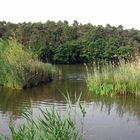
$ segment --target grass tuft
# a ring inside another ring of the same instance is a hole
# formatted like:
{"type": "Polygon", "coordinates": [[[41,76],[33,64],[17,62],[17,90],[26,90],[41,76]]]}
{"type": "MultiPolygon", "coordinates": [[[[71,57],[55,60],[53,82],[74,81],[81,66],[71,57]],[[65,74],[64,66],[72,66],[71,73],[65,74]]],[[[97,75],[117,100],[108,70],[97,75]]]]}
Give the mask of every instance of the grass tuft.
{"type": "MultiPolygon", "coordinates": [[[[15,127],[14,123],[12,123],[9,125],[10,131],[10,135],[9,137],[2,135],[0,135],[0,140],[24,140],[82,140],[83,135],[83,131],[77,129],[76,125],[76,121],[75,118],[77,114],[76,113],[72,108],[71,103],[70,96],[66,97],[65,95],[68,105],[66,110],[62,115],[54,106],[50,109],[47,109],[47,108],[44,110],[40,109],[41,113],[41,116],[35,119],[33,119],[33,114],[32,110],[29,110],[22,114],[25,119],[25,123],[17,126],[17,124],[15,127]]],[[[80,96],[77,101],[78,105],[80,102],[80,96]]],[[[79,106],[80,110],[84,107],[81,106],[83,105],[79,106]]]]}

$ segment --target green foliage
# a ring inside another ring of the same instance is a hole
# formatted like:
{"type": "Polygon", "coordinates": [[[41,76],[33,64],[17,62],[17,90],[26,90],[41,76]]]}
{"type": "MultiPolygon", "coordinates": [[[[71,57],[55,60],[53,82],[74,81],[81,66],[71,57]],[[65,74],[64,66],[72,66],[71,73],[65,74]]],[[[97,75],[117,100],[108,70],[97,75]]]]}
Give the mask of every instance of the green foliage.
{"type": "Polygon", "coordinates": [[[63,44],[63,45],[59,47],[55,50],[54,61],[57,63],[64,63],[68,64],[75,63],[79,63],[81,61],[80,58],[80,51],[82,47],[79,42],[75,41],[67,41],[67,42],[63,44]]]}
{"type": "Polygon", "coordinates": [[[28,87],[39,84],[39,83],[47,81],[50,81],[54,72],[54,68],[49,64],[45,64],[39,61],[36,56],[31,53],[27,52],[22,49],[24,47],[18,43],[13,39],[10,40],[0,40],[0,68],[1,66],[0,73],[0,85],[9,87],[19,89],[26,87],[28,87]]]}
{"type": "Polygon", "coordinates": [[[67,41],[68,41],[72,40],[77,39],[78,35],[77,30],[77,28],[72,26],[66,26],[64,29],[64,34],[67,41]]]}
{"type": "Polygon", "coordinates": [[[137,95],[140,89],[140,69],[139,62],[131,63],[127,63],[127,64],[123,62],[122,61],[118,67],[115,67],[112,65],[111,64],[104,67],[99,71],[99,70],[94,69],[93,75],[89,76],[88,80],[87,81],[87,85],[90,91],[92,91],[96,94],[107,95],[115,95],[122,94],[124,95],[129,94],[133,94],[137,95]]]}
{"type": "Polygon", "coordinates": [[[77,63],[106,61],[116,61],[120,59],[130,60],[135,58],[139,54],[140,50],[140,30],[128,29],[130,30],[124,29],[120,24],[117,28],[108,24],[104,27],[100,25],[96,26],[89,24],[83,24],[85,25],[80,24],[76,21],[70,26],[67,21],[62,22],[62,21],[57,22],[51,21],[47,21],[45,24],[40,22],[36,23],[25,23],[15,24],[8,22],[9,23],[4,22],[0,22],[0,38],[7,39],[14,34],[14,36],[20,44],[24,45],[24,49],[27,50],[27,49],[33,53],[38,56],[38,58],[44,62],[59,63],[77,63]],[[73,55],[70,53],[74,53],[73,55]]]}

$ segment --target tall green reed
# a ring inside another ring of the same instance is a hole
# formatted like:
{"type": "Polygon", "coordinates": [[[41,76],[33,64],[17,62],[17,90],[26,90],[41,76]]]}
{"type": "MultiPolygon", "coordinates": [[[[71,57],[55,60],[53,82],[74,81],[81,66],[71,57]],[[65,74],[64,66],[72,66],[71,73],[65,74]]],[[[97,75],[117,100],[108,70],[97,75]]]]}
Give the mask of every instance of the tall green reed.
{"type": "MultiPolygon", "coordinates": [[[[26,112],[22,114],[26,121],[27,122],[21,125],[17,126],[15,126],[12,122],[9,127],[10,129],[11,135],[10,137],[2,136],[1,134],[0,139],[1,140],[44,140],[82,140],[83,132],[80,131],[76,126],[76,120],[74,120],[74,116],[75,118],[77,114],[73,113],[73,111],[70,96],[68,95],[69,96],[65,96],[67,103],[67,108],[64,114],[60,114],[60,113],[54,105],[52,108],[47,108],[44,110],[40,109],[41,115],[41,116],[35,119],[33,119],[33,114],[32,110],[26,111],[26,112]]],[[[78,104],[80,104],[80,96],[77,101],[78,104]]],[[[80,109],[80,110],[84,108],[81,104],[80,109]]]]}
{"type": "Polygon", "coordinates": [[[140,86],[140,65],[139,61],[138,61],[131,63],[126,63],[122,61],[121,61],[118,67],[111,64],[108,64],[104,66],[99,70],[95,68],[91,76],[88,77],[87,82],[88,89],[96,94],[105,95],[125,95],[132,94],[137,95],[139,94],[140,86]]]}

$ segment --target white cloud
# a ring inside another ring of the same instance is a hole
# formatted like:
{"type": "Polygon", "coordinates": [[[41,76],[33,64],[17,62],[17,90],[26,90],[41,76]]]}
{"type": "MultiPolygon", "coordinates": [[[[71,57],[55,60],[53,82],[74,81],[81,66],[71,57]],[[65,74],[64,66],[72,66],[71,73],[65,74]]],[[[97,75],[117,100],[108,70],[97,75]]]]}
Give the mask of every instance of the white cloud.
{"type": "Polygon", "coordinates": [[[4,20],[14,22],[24,22],[24,21],[28,22],[29,21],[36,22],[40,21],[44,22],[47,20],[56,20],[54,21],[63,20],[67,20],[71,22],[74,20],[78,20],[79,22],[86,23],[90,22],[93,24],[98,24],[105,25],[108,23],[112,25],[116,25],[122,24],[124,27],[129,28],[135,27],[140,29],[140,20],[139,15],[140,11],[139,4],[140,4],[139,0],[0,0],[0,20],[4,20]]]}

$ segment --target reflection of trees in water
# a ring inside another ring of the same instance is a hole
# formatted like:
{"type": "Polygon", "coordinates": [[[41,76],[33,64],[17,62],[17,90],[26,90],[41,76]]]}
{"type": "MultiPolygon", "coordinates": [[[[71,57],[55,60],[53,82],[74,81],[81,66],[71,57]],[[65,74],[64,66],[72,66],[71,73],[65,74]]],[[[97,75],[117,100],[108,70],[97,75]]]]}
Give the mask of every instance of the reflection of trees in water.
{"type": "MultiPolygon", "coordinates": [[[[36,107],[40,105],[40,104],[44,104],[44,105],[57,103],[58,104],[60,103],[65,105],[66,103],[66,101],[64,97],[60,91],[62,91],[64,95],[65,93],[66,95],[66,91],[68,91],[70,95],[73,104],[76,100],[75,98],[79,96],[82,90],[84,90],[84,88],[83,83],[85,86],[85,83],[81,82],[66,81],[60,80],[62,81],[54,81],[54,83],[47,83],[47,85],[43,85],[38,87],[33,88],[24,90],[13,90],[5,88],[0,88],[0,113],[3,114],[3,115],[8,113],[10,116],[17,117],[21,116],[22,113],[31,108],[31,102],[32,100],[32,105],[36,107]],[[69,89],[68,87],[69,84],[69,89]]],[[[84,96],[83,95],[82,99],[88,100],[88,98],[85,93],[84,96]]]]}
{"type": "Polygon", "coordinates": [[[8,113],[10,117],[14,118],[15,117],[20,116],[25,110],[29,109],[31,105],[30,104],[30,98],[28,99],[26,99],[26,103],[25,104],[24,99],[21,95],[20,97],[20,93],[17,92],[20,92],[15,90],[5,89],[1,88],[0,91],[0,111],[1,111],[0,113],[3,114],[3,115],[8,113]]]}
{"type": "Polygon", "coordinates": [[[98,96],[91,94],[87,93],[87,90],[85,86],[85,82],[84,81],[64,80],[57,80],[52,83],[50,83],[37,87],[25,90],[12,90],[8,89],[0,88],[0,108],[1,114],[8,114],[13,117],[17,117],[21,116],[22,113],[31,108],[31,102],[32,100],[32,105],[33,107],[37,107],[43,104],[43,106],[53,105],[54,104],[59,106],[59,109],[61,109],[61,104],[63,108],[67,102],[60,91],[62,91],[65,95],[67,90],[70,95],[70,97],[73,104],[74,104],[81,93],[82,92],[81,100],[86,102],[88,103],[93,102],[96,107],[101,109],[101,111],[105,111],[110,115],[111,110],[115,110],[117,115],[122,118],[125,113],[129,113],[131,115],[136,116],[139,120],[140,118],[140,109],[139,111],[140,105],[139,98],[132,97],[110,97],[98,96]]]}
{"type": "Polygon", "coordinates": [[[100,107],[101,111],[105,110],[108,114],[109,115],[112,110],[115,110],[116,114],[121,118],[122,117],[127,113],[130,115],[137,117],[137,119],[139,119],[140,121],[140,99],[138,97],[128,96],[122,97],[124,96],[118,97],[112,97],[96,96],[91,97],[94,98],[93,101],[97,107],[100,107]]]}

